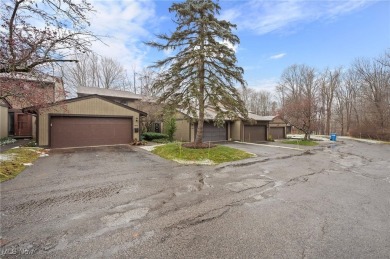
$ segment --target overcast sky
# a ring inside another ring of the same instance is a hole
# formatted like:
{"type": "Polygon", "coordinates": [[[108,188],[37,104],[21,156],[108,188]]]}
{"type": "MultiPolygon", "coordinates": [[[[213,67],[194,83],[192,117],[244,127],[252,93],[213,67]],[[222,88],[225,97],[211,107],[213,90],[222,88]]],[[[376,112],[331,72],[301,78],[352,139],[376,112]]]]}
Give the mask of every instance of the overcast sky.
{"type": "MultiPolygon", "coordinates": [[[[219,1],[222,8],[220,18],[228,20],[237,25],[237,30],[233,31],[240,38],[241,44],[235,48],[239,64],[245,71],[244,77],[248,83],[248,87],[273,90],[274,86],[284,69],[293,64],[304,64],[312,66],[320,70],[326,67],[334,68],[340,66],[348,67],[356,57],[377,57],[390,47],[390,1],[356,0],[341,0],[321,1],[317,0],[303,1],[269,1],[256,0],[254,1],[219,1]]],[[[163,58],[166,53],[160,53],[144,45],[144,41],[153,40],[155,34],[172,32],[175,28],[172,21],[173,15],[168,10],[173,1],[93,0],[92,2],[98,12],[91,17],[92,30],[98,34],[111,36],[103,40],[108,46],[97,44],[93,48],[98,54],[118,59],[129,71],[134,67],[139,70],[146,66],[150,65],[159,58],[163,58]]]]}

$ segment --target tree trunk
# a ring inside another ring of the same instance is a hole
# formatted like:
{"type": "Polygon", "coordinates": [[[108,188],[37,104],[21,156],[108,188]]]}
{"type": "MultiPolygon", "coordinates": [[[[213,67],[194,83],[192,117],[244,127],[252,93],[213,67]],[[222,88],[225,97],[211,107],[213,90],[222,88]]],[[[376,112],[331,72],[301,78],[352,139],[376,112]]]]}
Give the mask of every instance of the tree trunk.
{"type": "Polygon", "coordinates": [[[330,124],[331,118],[331,108],[329,107],[326,112],[326,135],[330,135],[330,126],[331,122],[330,124]]]}
{"type": "MultiPolygon", "coordinates": [[[[199,116],[198,121],[197,134],[195,140],[195,145],[199,145],[202,144],[203,140],[203,130],[204,122],[205,94],[205,63],[204,52],[205,46],[204,48],[205,40],[205,29],[203,23],[200,28],[201,30],[199,34],[199,35],[201,39],[201,44],[200,48],[202,52],[202,53],[199,59],[199,68],[198,66],[199,72],[198,76],[199,84],[199,92],[198,96],[199,108],[199,116]]],[[[203,20],[204,15],[202,12],[200,15],[203,20]]]]}
{"type": "Polygon", "coordinates": [[[205,93],[204,76],[205,73],[204,68],[204,60],[202,57],[200,61],[199,82],[199,94],[198,98],[199,106],[199,116],[198,120],[197,133],[195,141],[195,145],[202,144],[203,140],[203,136],[204,116],[205,102],[204,97],[205,93]]]}

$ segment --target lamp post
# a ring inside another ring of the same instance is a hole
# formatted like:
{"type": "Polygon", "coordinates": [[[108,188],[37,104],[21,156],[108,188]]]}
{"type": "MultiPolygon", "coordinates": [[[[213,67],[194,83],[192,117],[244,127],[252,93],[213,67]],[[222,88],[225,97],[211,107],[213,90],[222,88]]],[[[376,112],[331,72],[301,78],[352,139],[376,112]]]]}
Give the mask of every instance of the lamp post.
{"type": "Polygon", "coordinates": [[[137,94],[136,85],[136,80],[135,77],[136,79],[136,74],[137,74],[134,70],[133,72],[133,80],[134,90],[135,94],[137,94]]]}
{"type": "Polygon", "coordinates": [[[133,81],[135,93],[136,93],[136,75],[139,75],[140,77],[141,82],[140,89],[140,94],[142,95],[143,82],[142,78],[143,80],[142,74],[140,74],[134,71],[133,74],[133,81]]]}

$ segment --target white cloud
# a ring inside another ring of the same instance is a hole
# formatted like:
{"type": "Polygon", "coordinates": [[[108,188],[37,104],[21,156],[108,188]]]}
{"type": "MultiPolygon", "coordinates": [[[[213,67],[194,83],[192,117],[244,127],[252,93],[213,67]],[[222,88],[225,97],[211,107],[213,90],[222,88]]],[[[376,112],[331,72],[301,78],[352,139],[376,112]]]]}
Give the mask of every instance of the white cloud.
{"type": "Polygon", "coordinates": [[[227,47],[234,51],[236,53],[238,49],[238,45],[234,45],[228,41],[226,40],[222,41],[224,42],[220,42],[223,44],[227,47]]]}
{"type": "Polygon", "coordinates": [[[278,84],[278,80],[280,79],[276,78],[272,77],[273,78],[268,78],[264,79],[256,80],[252,82],[248,82],[248,87],[258,90],[264,90],[268,91],[272,93],[275,93],[275,89],[278,84]]]}
{"type": "Polygon", "coordinates": [[[285,55],[286,57],[286,53],[279,53],[281,54],[277,54],[270,57],[270,59],[280,59],[284,57],[285,55]]]}
{"type": "Polygon", "coordinates": [[[229,9],[221,13],[220,17],[218,18],[220,19],[228,21],[234,20],[240,16],[241,16],[241,11],[238,9],[229,9]]]}
{"type": "Polygon", "coordinates": [[[146,47],[142,41],[146,39],[150,35],[147,26],[153,22],[155,18],[155,7],[154,2],[138,0],[126,0],[114,1],[94,0],[92,3],[97,12],[90,17],[91,29],[95,34],[108,37],[103,37],[104,44],[98,42],[94,43],[92,49],[100,55],[110,57],[119,61],[126,69],[130,70],[134,67],[141,69],[144,65],[143,60],[146,55],[146,47]]]}
{"type": "Polygon", "coordinates": [[[318,20],[326,20],[333,19],[351,12],[356,11],[374,2],[373,0],[328,0],[318,1],[314,0],[308,1],[298,1],[294,0],[278,1],[256,0],[251,0],[233,8],[225,10],[221,15],[221,17],[228,19],[232,22],[237,24],[239,29],[248,29],[260,35],[272,32],[290,33],[294,31],[298,25],[318,20]]]}

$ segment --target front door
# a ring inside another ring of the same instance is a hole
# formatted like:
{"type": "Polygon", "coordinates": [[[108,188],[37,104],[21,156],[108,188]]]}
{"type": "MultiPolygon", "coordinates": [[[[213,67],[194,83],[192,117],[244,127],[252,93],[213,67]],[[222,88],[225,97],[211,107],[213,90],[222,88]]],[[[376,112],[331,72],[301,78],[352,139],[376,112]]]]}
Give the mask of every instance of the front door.
{"type": "Polygon", "coordinates": [[[31,114],[16,113],[14,119],[15,117],[14,126],[14,135],[17,136],[32,136],[32,118],[31,114]]]}

